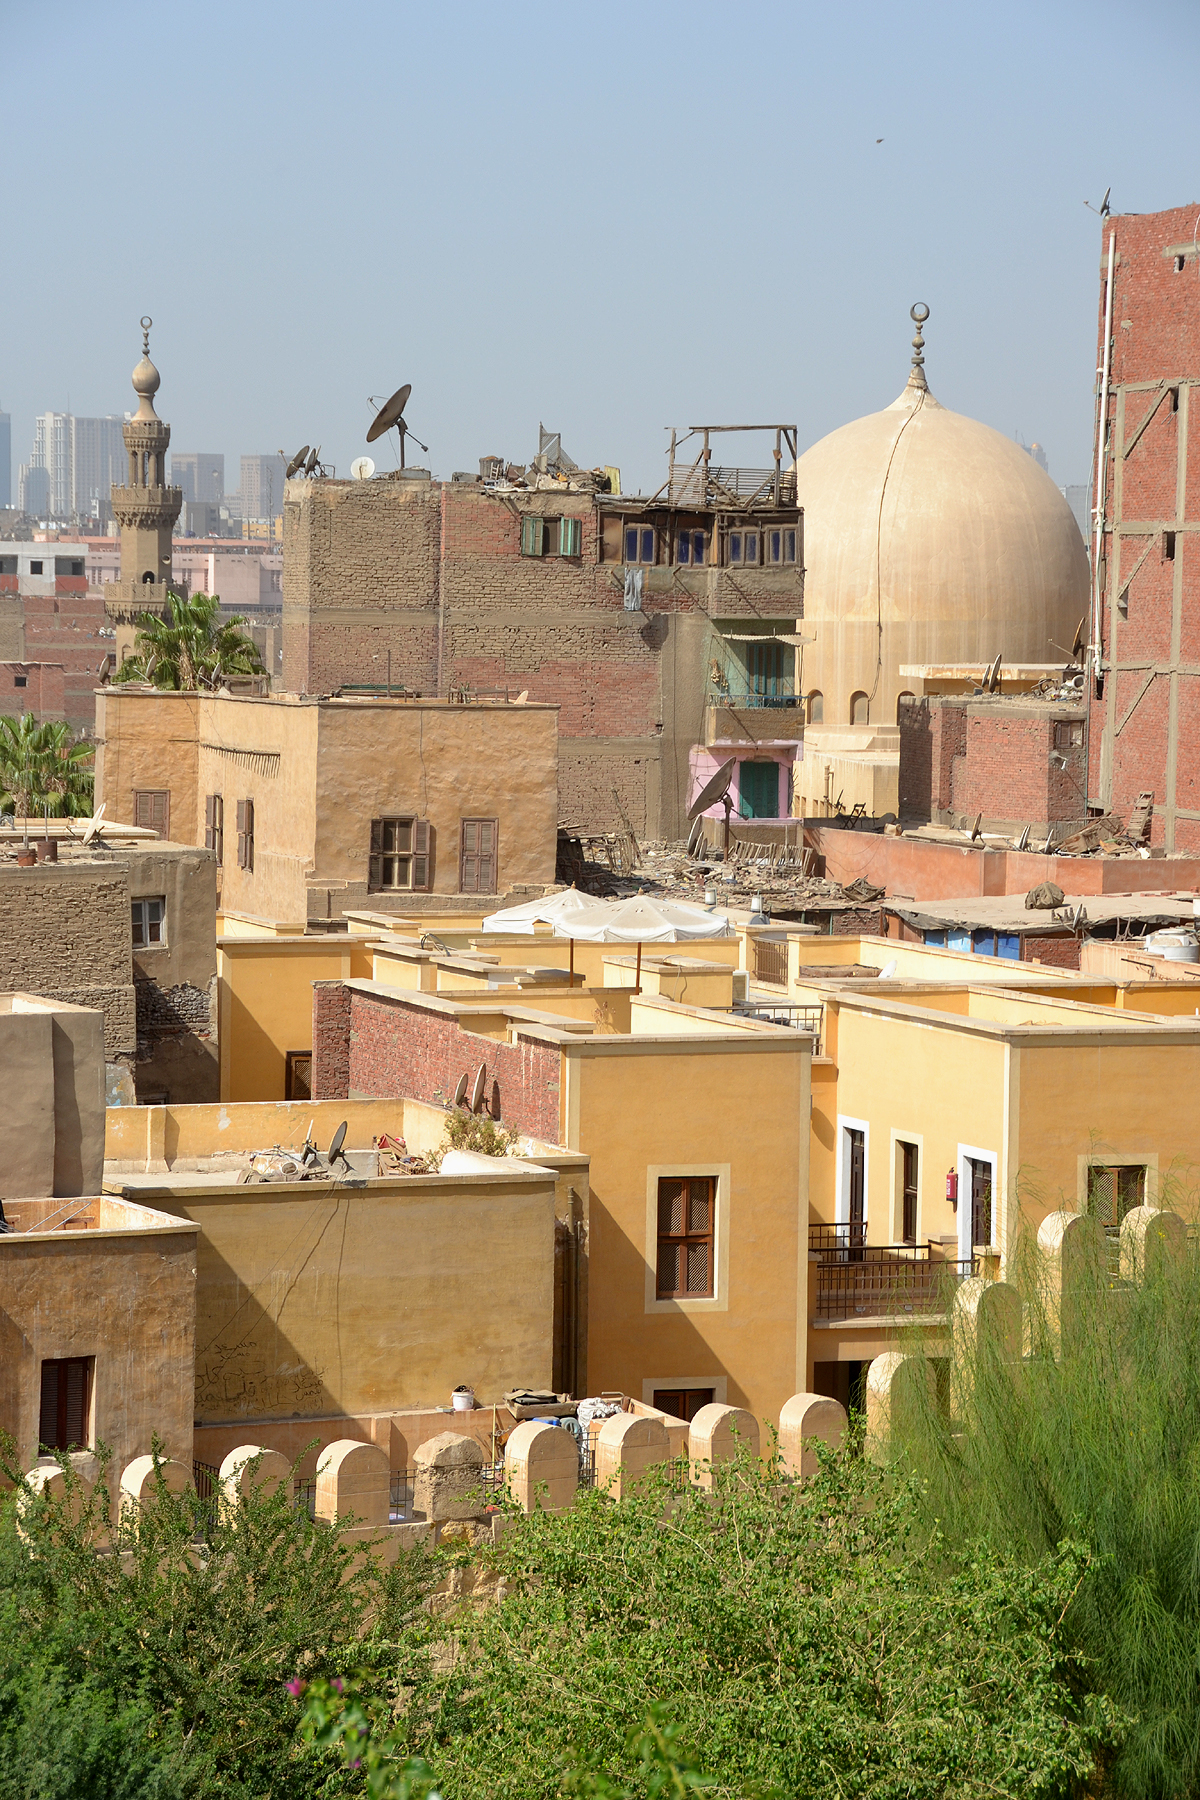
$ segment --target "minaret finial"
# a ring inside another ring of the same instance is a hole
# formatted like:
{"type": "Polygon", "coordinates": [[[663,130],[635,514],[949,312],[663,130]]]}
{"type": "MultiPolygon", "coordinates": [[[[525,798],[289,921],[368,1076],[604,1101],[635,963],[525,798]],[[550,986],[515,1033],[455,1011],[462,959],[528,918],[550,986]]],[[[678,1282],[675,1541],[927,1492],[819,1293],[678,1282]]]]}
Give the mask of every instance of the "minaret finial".
{"type": "Polygon", "coordinates": [[[909,385],[927,389],[927,385],[924,372],[924,342],[922,328],[930,315],[930,308],[925,303],[917,302],[910,309],[910,317],[916,325],[916,333],[912,342],[913,353],[909,385]]]}
{"type": "Polygon", "coordinates": [[[140,320],[143,336],[143,355],[148,358],[149,352],[149,333],[154,321],[150,316],[143,315],[140,320]]]}

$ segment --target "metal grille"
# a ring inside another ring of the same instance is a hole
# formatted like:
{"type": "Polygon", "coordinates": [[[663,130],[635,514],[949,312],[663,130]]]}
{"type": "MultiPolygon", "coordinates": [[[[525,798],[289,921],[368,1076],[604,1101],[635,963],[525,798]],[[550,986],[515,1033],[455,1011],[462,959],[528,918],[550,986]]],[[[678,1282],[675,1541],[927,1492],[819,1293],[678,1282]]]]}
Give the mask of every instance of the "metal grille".
{"type": "Polygon", "coordinates": [[[317,1486],[316,1477],[296,1479],[294,1490],[295,1508],[297,1512],[305,1512],[310,1519],[315,1519],[316,1490],[317,1486]]]}
{"type": "Polygon", "coordinates": [[[811,1033],[813,1039],[812,1056],[819,1056],[821,1052],[822,1007],[781,1000],[756,1000],[735,1003],[731,1010],[740,1017],[749,1017],[811,1033]]]}
{"type": "Polygon", "coordinates": [[[193,1483],[197,1496],[202,1500],[209,1500],[215,1497],[219,1489],[219,1470],[217,1466],[193,1460],[193,1483]]]}
{"type": "Polygon", "coordinates": [[[788,946],[786,940],[774,941],[759,938],[755,944],[755,975],[758,980],[778,985],[787,986],[787,958],[788,946]]]}
{"type": "Polygon", "coordinates": [[[951,1260],[933,1257],[927,1247],[895,1246],[869,1246],[851,1243],[823,1255],[810,1269],[812,1292],[810,1311],[815,1319],[834,1321],[860,1316],[891,1316],[947,1310],[956,1284],[976,1272],[975,1259],[951,1260]]]}

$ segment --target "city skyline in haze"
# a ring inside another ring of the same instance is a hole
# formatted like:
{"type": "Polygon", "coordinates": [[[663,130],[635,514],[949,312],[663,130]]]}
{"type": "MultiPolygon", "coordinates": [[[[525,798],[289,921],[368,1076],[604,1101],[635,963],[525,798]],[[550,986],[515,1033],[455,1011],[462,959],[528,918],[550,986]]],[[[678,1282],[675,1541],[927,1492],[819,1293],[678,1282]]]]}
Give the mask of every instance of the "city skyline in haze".
{"type": "MultiPolygon", "coordinates": [[[[619,464],[626,490],[659,485],[670,425],[781,421],[798,424],[800,448],[896,397],[908,375],[911,303],[927,302],[926,372],[941,403],[1045,449],[1055,482],[1085,484],[1091,463],[1101,222],[1091,211],[1111,183],[1113,211],[1147,211],[1188,202],[1197,129],[1186,107],[1158,106],[1130,133],[1124,109],[1106,103],[1115,26],[1129,17],[1109,4],[981,9],[794,6],[768,18],[707,4],[563,11],[535,3],[518,14],[366,3],[336,16],[306,0],[236,10],[219,0],[202,15],[121,2],[98,11],[70,1],[53,12],[13,11],[7,21],[10,143],[40,143],[36,200],[10,156],[0,190],[31,241],[41,212],[63,233],[64,252],[0,294],[0,403],[12,416],[13,468],[28,459],[36,415],[58,409],[98,417],[130,409],[141,313],[154,316],[150,351],[163,376],[157,404],[181,449],[216,445],[232,475],[241,458],[316,445],[343,476],[359,454],[394,467],[394,437],[368,449],[369,401],[412,382],[410,459],[445,477],[490,453],[527,463],[543,422],[581,465],[619,464]],[[187,138],[208,142],[209,186],[175,176],[187,138]],[[39,126],[47,82],[78,96],[48,137],[39,126]],[[173,120],[167,137],[143,124],[155,99],[173,120]],[[258,168],[252,192],[219,172],[258,168]]],[[[1200,17],[1186,5],[1154,0],[1137,13],[1142,57],[1183,74],[1200,60],[1200,17]]]]}

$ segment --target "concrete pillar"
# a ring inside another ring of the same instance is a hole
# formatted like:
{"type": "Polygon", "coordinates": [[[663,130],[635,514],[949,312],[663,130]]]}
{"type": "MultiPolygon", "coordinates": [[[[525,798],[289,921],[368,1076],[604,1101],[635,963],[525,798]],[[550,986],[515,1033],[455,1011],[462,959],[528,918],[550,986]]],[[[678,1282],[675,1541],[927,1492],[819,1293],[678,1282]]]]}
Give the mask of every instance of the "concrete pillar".
{"type": "Polygon", "coordinates": [[[979,1357],[990,1357],[1018,1366],[1022,1356],[1022,1302],[1018,1290],[1005,1282],[990,1282],[978,1276],[965,1279],[956,1289],[951,1308],[952,1355],[951,1368],[951,1407],[954,1418],[967,1416],[972,1408],[979,1357]]]}
{"type": "Polygon", "coordinates": [[[428,1440],[414,1452],[414,1511],[433,1523],[477,1518],[484,1512],[481,1492],[483,1455],[482,1447],[476,1439],[447,1431],[428,1440]]]}
{"type": "Polygon", "coordinates": [[[1055,1356],[1070,1352],[1090,1304],[1096,1305],[1107,1279],[1107,1253],[1103,1228],[1093,1216],[1064,1210],[1048,1215],[1038,1232],[1044,1314],[1051,1341],[1047,1347],[1055,1356]]]}
{"type": "Polygon", "coordinates": [[[181,1463],[169,1460],[160,1461],[156,1468],[153,1456],[145,1455],[132,1460],[121,1473],[119,1489],[119,1515],[122,1521],[136,1527],[143,1508],[154,1503],[161,1491],[174,1496],[181,1496],[191,1484],[191,1470],[181,1463]]]}
{"type": "Polygon", "coordinates": [[[1153,1279],[1181,1260],[1186,1251],[1187,1233],[1185,1222],[1176,1212],[1142,1206],[1129,1210],[1120,1225],[1120,1272],[1123,1279],[1141,1287],[1147,1279],[1153,1279]]]}
{"type": "Polygon", "coordinates": [[[568,1430],[536,1421],[523,1421],[509,1435],[505,1453],[507,1485],[522,1510],[528,1513],[536,1508],[555,1512],[569,1508],[578,1489],[579,1455],[575,1438],[568,1430]]]}
{"type": "Polygon", "coordinates": [[[636,1485],[638,1479],[650,1465],[667,1461],[669,1454],[669,1439],[666,1427],[660,1417],[621,1413],[605,1420],[595,1441],[595,1487],[619,1500],[636,1485]]]}
{"type": "Polygon", "coordinates": [[[897,1352],[886,1352],[874,1359],[869,1366],[866,1385],[866,1433],[864,1453],[868,1460],[883,1464],[889,1462],[895,1453],[895,1441],[924,1410],[934,1404],[935,1379],[931,1363],[928,1357],[897,1352]]]}
{"type": "Polygon", "coordinates": [[[848,1424],[847,1411],[835,1400],[826,1396],[803,1392],[790,1397],[781,1411],[779,1425],[779,1452],[782,1469],[788,1475],[805,1479],[816,1472],[818,1465],[817,1453],[810,1446],[815,1439],[834,1449],[841,1449],[848,1424]]]}
{"type": "Polygon", "coordinates": [[[223,1516],[235,1516],[239,1502],[255,1492],[265,1499],[285,1488],[290,1496],[292,1488],[292,1468],[287,1458],[280,1453],[254,1445],[243,1445],[229,1452],[221,1462],[218,1478],[218,1502],[223,1516]]]}
{"type": "Polygon", "coordinates": [[[717,1403],[709,1403],[699,1409],[689,1426],[689,1448],[691,1480],[695,1485],[710,1491],[718,1484],[718,1467],[748,1453],[758,1460],[760,1436],[757,1418],[747,1410],[717,1403]]]}
{"type": "Polygon", "coordinates": [[[337,1440],[325,1448],[318,1456],[315,1517],[330,1523],[353,1512],[359,1526],[378,1529],[390,1523],[390,1473],[387,1456],[378,1446],[354,1440],[337,1440]]]}

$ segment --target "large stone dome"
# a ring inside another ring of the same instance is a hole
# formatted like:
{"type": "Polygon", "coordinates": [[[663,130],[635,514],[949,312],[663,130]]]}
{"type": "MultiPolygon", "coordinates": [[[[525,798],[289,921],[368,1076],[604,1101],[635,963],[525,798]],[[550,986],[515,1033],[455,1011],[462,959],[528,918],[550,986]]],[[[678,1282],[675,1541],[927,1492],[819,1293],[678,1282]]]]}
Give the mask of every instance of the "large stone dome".
{"type": "Polygon", "coordinates": [[[915,368],[908,386],[892,406],[835,430],[800,457],[796,465],[798,500],[804,509],[805,635],[816,639],[805,652],[803,687],[823,695],[823,724],[851,723],[854,696],[869,696],[871,722],[895,722],[898,695],[921,685],[900,674],[900,667],[982,663],[1001,653],[1006,663],[1060,664],[1087,606],[1089,578],[1086,546],[1066,501],[1032,456],[1001,433],[941,406],[927,390],[921,368],[915,368]]]}

